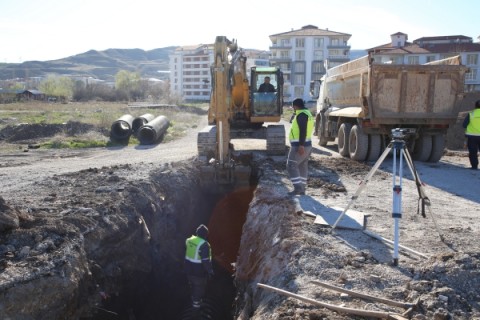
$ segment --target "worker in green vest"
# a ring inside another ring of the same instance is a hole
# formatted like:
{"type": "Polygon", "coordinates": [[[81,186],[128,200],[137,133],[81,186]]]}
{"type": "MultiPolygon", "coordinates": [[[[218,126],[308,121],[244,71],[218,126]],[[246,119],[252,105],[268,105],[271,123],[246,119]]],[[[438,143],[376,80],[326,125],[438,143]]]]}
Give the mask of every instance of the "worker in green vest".
{"type": "Polygon", "coordinates": [[[465,129],[465,135],[467,139],[467,146],[469,153],[469,160],[471,165],[471,169],[476,170],[478,169],[478,152],[480,149],[480,99],[475,104],[475,109],[467,114],[464,120],[463,125],[465,129]]]}
{"type": "Polygon", "coordinates": [[[294,111],[289,137],[291,147],[288,155],[287,164],[287,170],[294,189],[293,191],[289,192],[289,195],[304,195],[307,183],[308,175],[308,159],[312,150],[312,143],[311,139],[314,126],[314,118],[310,111],[306,108],[303,100],[299,98],[293,101],[292,104],[294,111]]]}
{"type": "Polygon", "coordinates": [[[192,300],[192,306],[195,308],[200,308],[204,296],[206,291],[208,277],[209,278],[213,277],[214,273],[212,263],[212,258],[211,247],[207,240],[209,230],[205,225],[201,224],[196,230],[196,235],[193,235],[186,240],[185,269],[190,287],[192,300]]]}

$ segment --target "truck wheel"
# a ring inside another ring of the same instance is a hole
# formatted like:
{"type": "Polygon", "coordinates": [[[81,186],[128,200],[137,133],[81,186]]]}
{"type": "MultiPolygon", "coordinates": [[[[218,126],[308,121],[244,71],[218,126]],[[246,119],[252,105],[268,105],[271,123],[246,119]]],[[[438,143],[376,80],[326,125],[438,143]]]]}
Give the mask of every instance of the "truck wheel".
{"type": "Polygon", "coordinates": [[[358,161],[363,161],[366,159],[368,150],[368,135],[364,133],[358,125],[354,125],[350,132],[349,139],[349,154],[351,159],[358,161]]]}
{"type": "Polygon", "coordinates": [[[352,126],[350,123],[342,123],[340,126],[338,133],[338,149],[341,156],[348,157],[349,155],[349,139],[350,133],[352,126]]]}
{"type": "Polygon", "coordinates": [[[415,142],[414,151],[412,156],[413,160],[422,161],[426,161],[429,159],[432,149],[432,136],[422,134],[415,142]]]}
{"type": "Polygon", "coordinates": [[[438,162],[441,158],[443,155],[446,142],[444,134],[437,134],[432,136],[432,148],[430,156],[428,160],[428,162],[438,162]]]}
{"type": "Polygon", "coordinates": [[[368,136],[369,142],[369,146],[367,156],[367,161],[376,161],[378,158],[380,154],[382,146],[381,145],[381,135],[377,134],[371,134],[369,135],[368,136]]]}
{"type": "Polygon", "coordinates": [[[317,135],[319,139],[319,145],[324,147],[325,146],[326,146],[329,140],[328,137],[325,137],[325,116],[321,114],[319,116],[319,123],[318,128],[317,135]]]}

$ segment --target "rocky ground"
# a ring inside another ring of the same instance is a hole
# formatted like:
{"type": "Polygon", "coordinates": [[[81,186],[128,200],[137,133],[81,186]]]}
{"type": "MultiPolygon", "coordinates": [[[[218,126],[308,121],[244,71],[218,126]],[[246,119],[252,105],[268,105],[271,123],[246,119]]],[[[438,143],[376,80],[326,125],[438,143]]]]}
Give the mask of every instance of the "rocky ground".
{"type": "MultiPolygon", "coordinates": [[[[392,265],[392,247],[369,236],[362,230],[337,229],[314,223],[315,217],[335,207],[345,208],[374,163],[360,163],[341,158],[329,144],[326,148],[316,146],[311,157],[309,187],[305,196],[291,198],[286,194],[291,188],[285,169],[285,159],[281,157],[268,158],[260,152],[253,157],[259,168],[260,180],[249,205],[242,231],[237,260],[233,261],[237,291],[233,318],[244,319],[366,319],[374,316],[357,316],[344,311],[332,311],[327,304],[371,312],[388,313],[391,317],[406,312],[409,306],[414,305],[404,317],[414,319],[480,319],[480,228],[478,222],[478,189],[480,173],[469,169],[465,150],[450,151],[436,164],[416,163],[416,168],[431,204],[425,218],[418,214],[418,190],[407,167],[404,172],[402,198],[403,216],[400,222],[400,244],[407,249],[400,249],[398,265],[392,265]],[[393,306],[324,288],[318,281],[346,289],[403,303],[405,307],[393,306]],[[289,297],[272,289],[260,288],[260,283],[301,296],[289,297]]],[[[192,231],[183,225],[188,222],[194,225],[202,221],[194,212],[202,205],[195,165],[195,133],[178,141],[154,146],[75,151],[29,149],[27,144],[34,144],[33,131],[31,137],[16,142],[0,155],[0,176],[2,183],[0,253],[0,313],[6,319],[87,319],[103,309],[102,318],[107,320],[109,302],[120,292],[136,293],[151,280],[152,269],[161,267],[163,274],[175,276],[182,256],[182,239],[192,231]],[[163,247],[175,248],[175,255],[163,247]],[[144,246],[150,250],[138,252],[144,246]]],[[[351,208],[369,215],[367,230],[388,239],[393,239],[392,198],[392,160],[389,156],[381,165],[351,208]]],[[[156,317],[127,310],[128,316],[111,319],[169,319],[159,315],[169,307],[158,308],[156,317]]],[[[251,142],[235,142],[236,149],[252,148],[251,142]]],[[[213,246],[218,264],[223,256],[213,246]]],[[[165,280],[156,280],[167,287],[165,280]]]]}

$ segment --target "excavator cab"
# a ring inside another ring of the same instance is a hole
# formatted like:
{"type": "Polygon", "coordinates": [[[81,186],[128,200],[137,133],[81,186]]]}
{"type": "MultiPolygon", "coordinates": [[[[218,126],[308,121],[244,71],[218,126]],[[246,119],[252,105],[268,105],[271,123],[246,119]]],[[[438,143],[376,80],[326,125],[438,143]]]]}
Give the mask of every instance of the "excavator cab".
{"type": "Polygon", "coordinates": [[[279,122],[283,111],[283,74],[278,67],[261,67],[255,66],[251,68],[251,78],[250,85],[252,89],[251,91],[251,116],[250,120],[252,123],[279,122]],[[270,77],[270,82],[275,88],[275,92],[260,92],[258,90],[266,77],[270,77]]]}

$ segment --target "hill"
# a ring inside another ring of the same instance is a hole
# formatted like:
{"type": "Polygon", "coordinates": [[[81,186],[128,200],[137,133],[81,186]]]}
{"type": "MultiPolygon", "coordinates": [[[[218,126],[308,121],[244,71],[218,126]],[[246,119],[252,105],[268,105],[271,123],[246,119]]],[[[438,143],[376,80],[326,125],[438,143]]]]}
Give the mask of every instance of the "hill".
{"type": "Polygon", "coordinates": [[[109,49],[102,51],[91,50],[87,52],[61,59],[48,61],[26,61],[22,63],[16,63],[0,64],[0,80],[4,80],[20,78],[43,77],[49,74],[92,77],[107,81],[113,81],[116,73],[121,70],[136,71],[140,73],[142,77],[166,78],[169,74],[160,72],[169,70],[169,54],[173,53],[176,47],[170,46],[171,47],[160,48],[147,51],[140,49],[109,49]]]}

